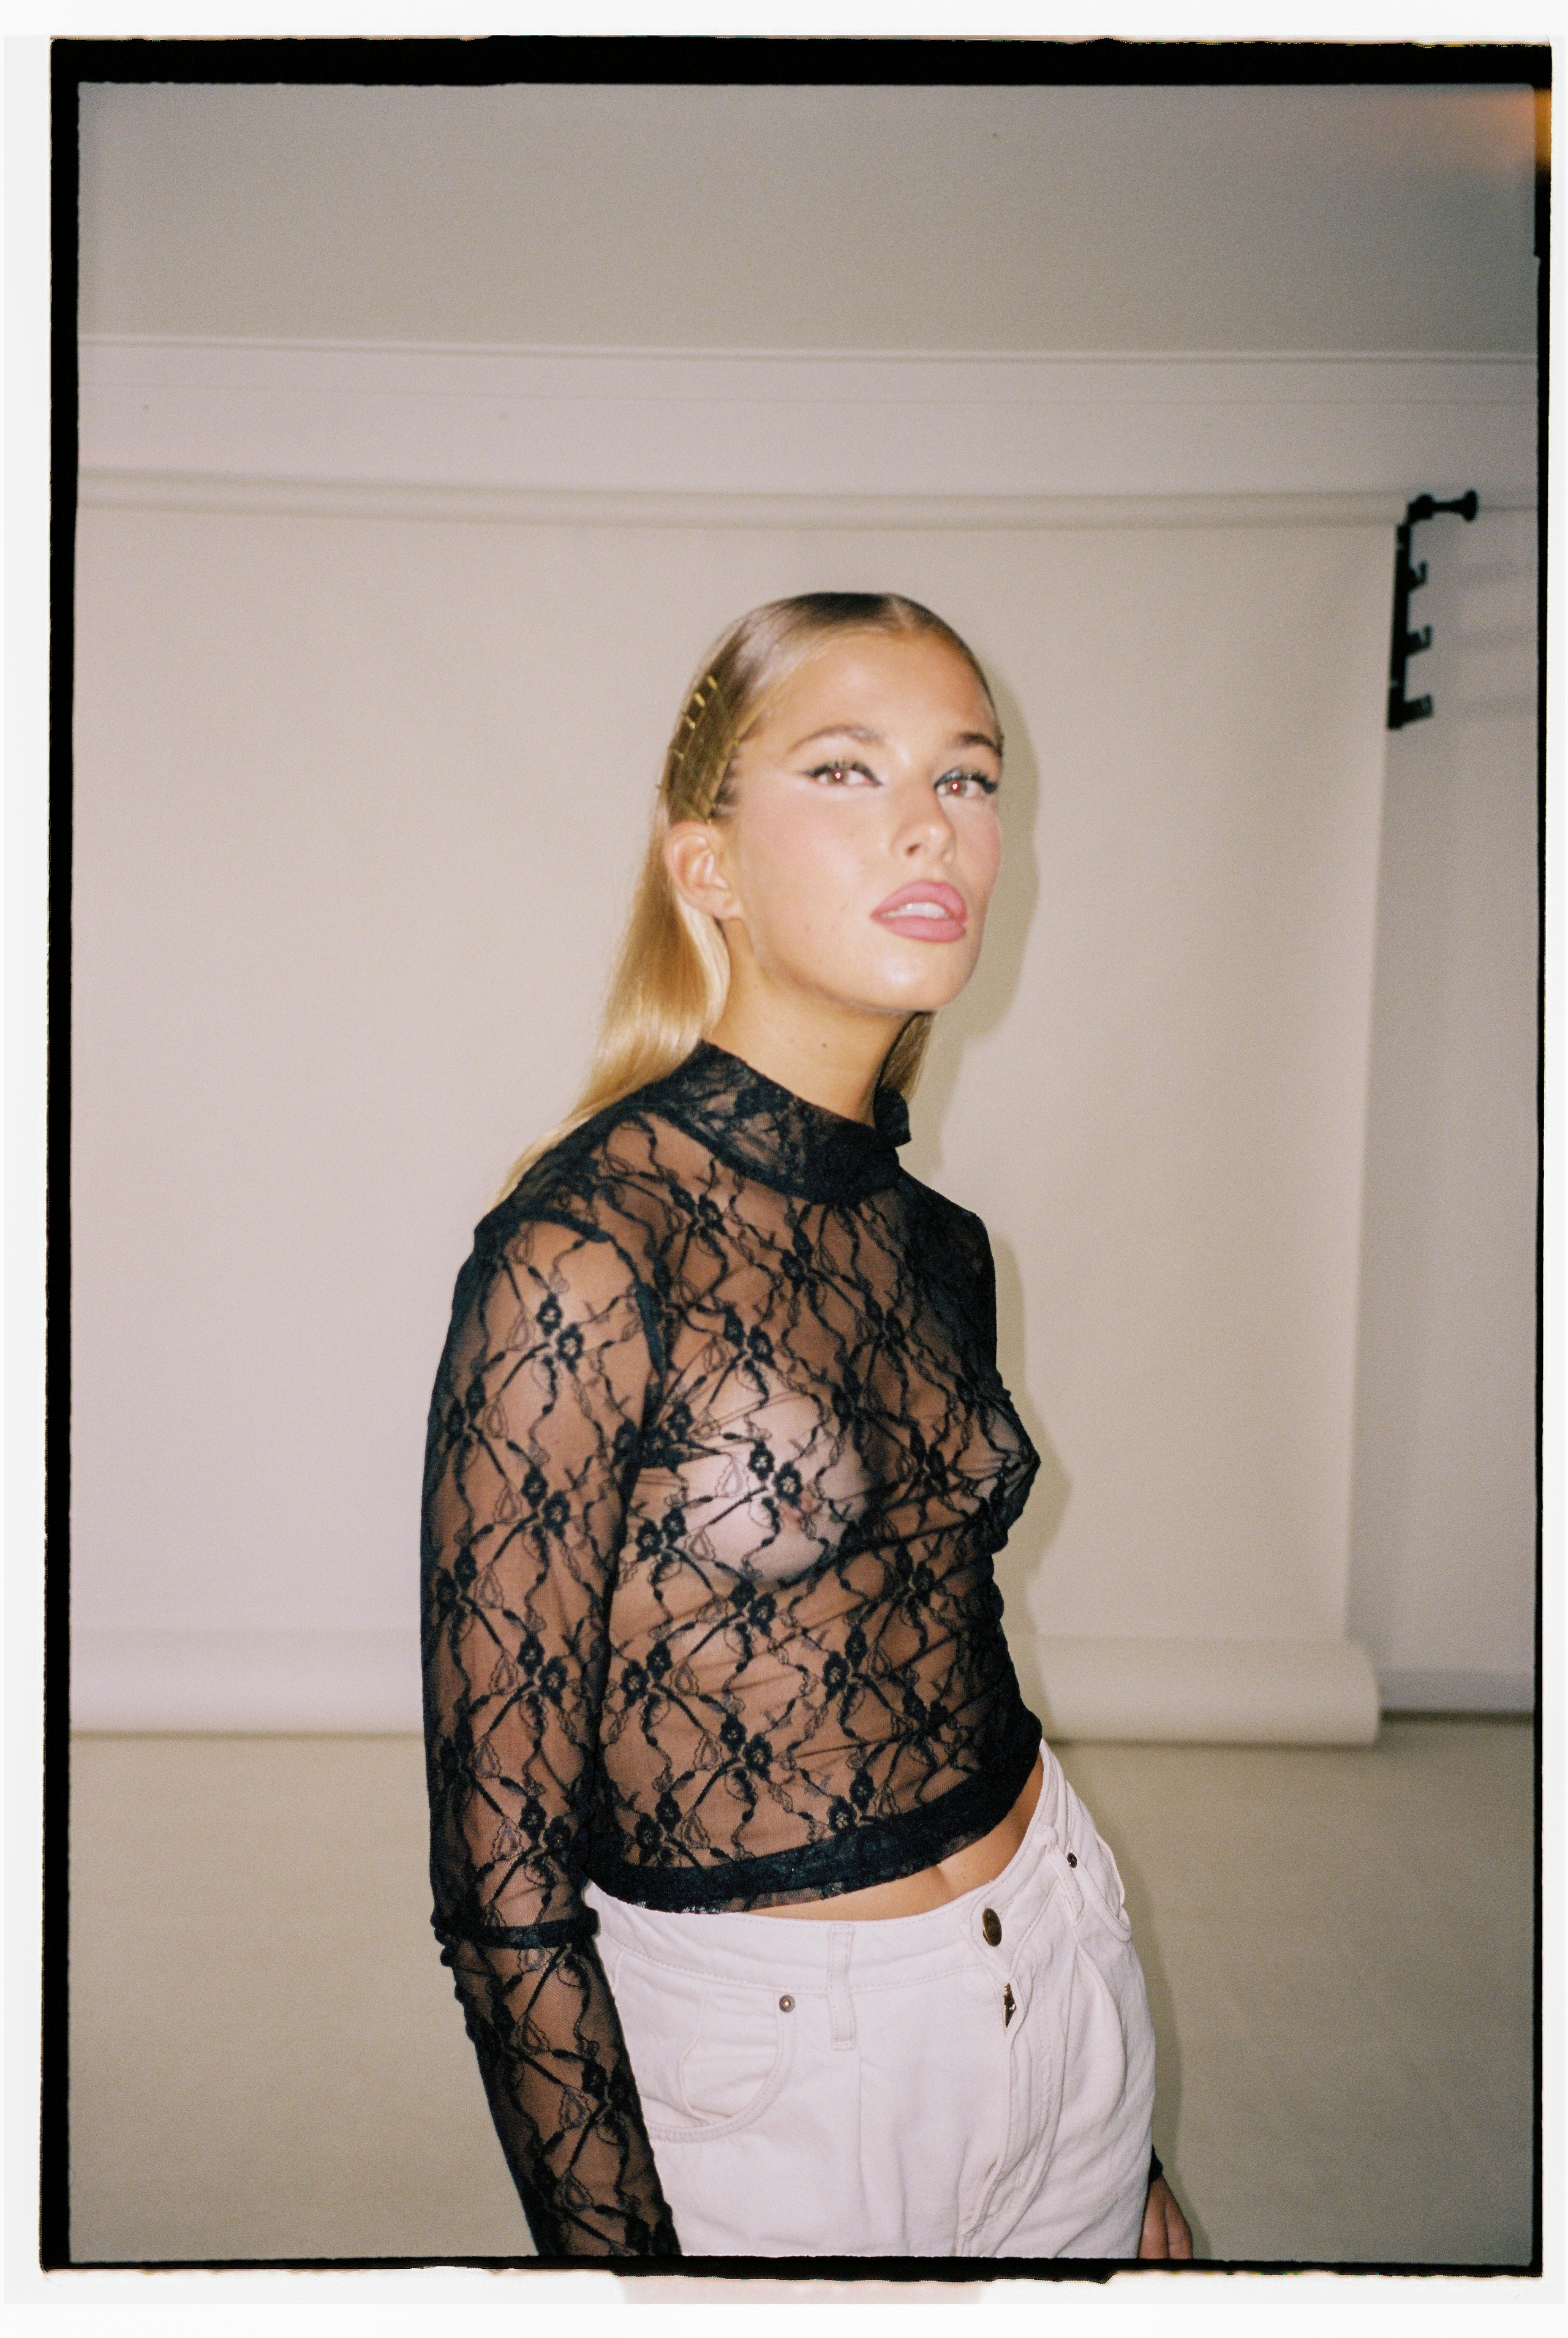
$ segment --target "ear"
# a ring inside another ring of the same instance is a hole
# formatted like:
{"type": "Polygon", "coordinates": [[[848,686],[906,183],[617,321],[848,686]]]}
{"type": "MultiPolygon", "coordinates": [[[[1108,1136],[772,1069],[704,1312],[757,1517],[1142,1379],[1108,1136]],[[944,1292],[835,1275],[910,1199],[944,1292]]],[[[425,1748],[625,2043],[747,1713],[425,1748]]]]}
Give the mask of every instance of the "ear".
{"type": "Polygon", "coordinates": [[[719,837],[709,823],[685,820],[671,826],[663,847],[664,863],[678,894],[692,907],[720,920],[741,915],[741,905],[725,872],[719,837]]]}

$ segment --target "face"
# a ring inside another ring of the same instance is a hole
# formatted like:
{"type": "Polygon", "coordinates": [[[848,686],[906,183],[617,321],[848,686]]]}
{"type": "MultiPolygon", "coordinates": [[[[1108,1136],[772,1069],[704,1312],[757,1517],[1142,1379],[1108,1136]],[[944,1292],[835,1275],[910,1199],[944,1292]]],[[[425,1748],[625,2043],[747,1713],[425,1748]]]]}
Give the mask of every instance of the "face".
{"type": "Polygon", "coordinates": [[[711,825],[713,897],[682,888],[724,922],[734,973],[776,1005],[812,1003],[897,1021],[950,1002],[974,970],[1002,850],[996,794],[1001,777],[1001,735],[989,700],[966,660],[938,636],[867,633],[831,636],[783,685],[738,754],[731,810],[711,825]]]}

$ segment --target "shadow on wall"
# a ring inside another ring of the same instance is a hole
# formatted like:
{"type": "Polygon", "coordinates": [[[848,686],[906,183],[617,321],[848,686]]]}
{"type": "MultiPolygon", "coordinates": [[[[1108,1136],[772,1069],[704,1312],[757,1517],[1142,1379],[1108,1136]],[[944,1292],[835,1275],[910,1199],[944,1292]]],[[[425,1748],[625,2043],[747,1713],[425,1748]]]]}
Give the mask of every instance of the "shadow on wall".
{"type": "MultiPolygon", "coordinates": [[[[953,1105],[964,1048],[1002,1024],[1020,987],[1026,940],[1041,891],[1034,846],[1040,790],[1039,768],[1023,708],[985,653],[1005,745],[1004,869],[987,920],[985,946],[975,973],[959,998],[938,1017],[920,1088],[917,1133],[909,1153],[913,1173],[940,1184],[941,1133],[953,1105]]],[[[1014,1652],[1025,1700],[1039,1711],[1044,1691],[1032,1658],[1027,1586],[1061,1529],[1073,1483],[1046,1426],[1036,1412],[1027,1387],[1025,1302],[1023,1280],[1013,1246],[990,1229],[996,1274],[998,1369],[1042,1463],[1025,1512],[996,1566],[997,1581],[1014,1626],[1014,1652]]],[[[1032,1077],[1034,1066],[1019,1065],[1019,1079],[1032,1077]]]]}

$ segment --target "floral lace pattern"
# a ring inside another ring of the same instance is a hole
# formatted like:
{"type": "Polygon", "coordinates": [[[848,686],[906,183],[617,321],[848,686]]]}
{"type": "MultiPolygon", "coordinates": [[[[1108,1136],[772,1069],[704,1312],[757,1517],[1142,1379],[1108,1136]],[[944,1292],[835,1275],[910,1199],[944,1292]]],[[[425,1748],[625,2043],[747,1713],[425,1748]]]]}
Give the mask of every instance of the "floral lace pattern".
{"type": "Polygon", "coordinates": [[[672,1074],[587,1124],[541,1159],[480,1228],[461,1275],[431,1409],[424,1502],[424,1645],[435,1916],[514,2177],[544,2254],[669,2254],[678,2251],[581,1885],[661,1909],[757,1908],[829,1896],[917,1871],[988,1832],[1022,1790],[1040,1740],[1009,1660],[991,1561],[1022,1508],[1038,1462],[995,1368],[995,1277],[981,1223],[899,1169],[903,1101],[881,1094],[874,1128],[810,1105],[711,1046],[672,1074]]]}

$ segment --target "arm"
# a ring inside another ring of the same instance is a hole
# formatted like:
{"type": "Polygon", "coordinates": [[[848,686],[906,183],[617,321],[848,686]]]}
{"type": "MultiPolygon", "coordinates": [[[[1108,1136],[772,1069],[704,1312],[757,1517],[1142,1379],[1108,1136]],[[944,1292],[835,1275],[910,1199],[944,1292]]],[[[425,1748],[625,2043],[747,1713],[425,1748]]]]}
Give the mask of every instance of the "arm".
{"type": "Polygon", "coordinates": [[[1141,2259],[1189,2260],[1192,2259],[1192,2237],[1190,2226],[1164,2177],[1158,2154],[1152,2151],[1148,2189],[1138,2254],[1141,2259]]]}
{"type": "Polygon", "coordinates": [[[583,1230],[534,1222],[465,1267],[431,1409],[423,1513],[423,1645],[436,1928],[455,1981],[501,2141],[539,2252],[554,2256],[679,2254],[612,1999],[592,1938],[597,1920],[580,1897],[607,1649],[607,1612],[652,1363],[634,1279],[615,1248],[583,1230]]]}

